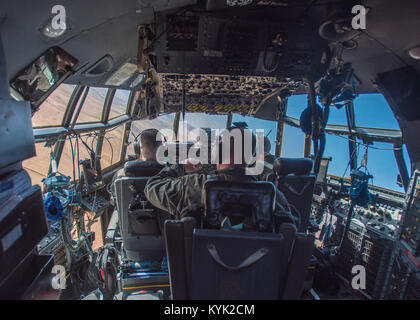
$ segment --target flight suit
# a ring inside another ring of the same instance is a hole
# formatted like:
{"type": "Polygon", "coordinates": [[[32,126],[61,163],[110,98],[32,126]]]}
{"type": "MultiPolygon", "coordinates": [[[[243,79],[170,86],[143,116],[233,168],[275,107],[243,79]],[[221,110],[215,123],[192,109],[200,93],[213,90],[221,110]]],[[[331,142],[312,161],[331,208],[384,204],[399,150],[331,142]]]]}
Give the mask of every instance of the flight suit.
{"type": "MultiPolygon", "coordinates": [[[[161,170],[159,174],[149,179],[144,190],[146,197],[154,206],[163,210],[167,211],[176,218],[180,218],[181,212],[184,208],[193,205],[197,206],[202,204],[202,191],[205,181],[209,179],[215,179],[225,181],[236,181],[241,182],[258,181],[257,177],[249,175],[245,175],[245,169],[241,168],[229,168],[217,171],[217,175],[196,174],[198,173],[185,175],[183,166],[177,165],[172,165],[161,170]]],[[[292,222],[296,221],[291,214],[289,207],[284,196],[280,191],[276,189],[276,212],[279,212],[292,222]]]]}

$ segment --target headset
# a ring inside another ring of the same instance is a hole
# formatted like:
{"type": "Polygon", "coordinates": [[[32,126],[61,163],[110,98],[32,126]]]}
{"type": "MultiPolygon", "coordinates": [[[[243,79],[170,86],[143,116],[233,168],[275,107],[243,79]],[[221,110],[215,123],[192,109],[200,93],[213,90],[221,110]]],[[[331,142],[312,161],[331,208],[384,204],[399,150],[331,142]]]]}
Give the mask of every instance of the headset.
{"type": "MultiPolygon", "coordinates": [[[[137,158],[140,158],[141,152],[140,145],[140,141],[139,143],[142,134],[147,131],[156,130],[158,131],[158,129],[149,128],[141,131],[135,138],[133,142],[134,152],[135,153],[137,158]]],[[[162,134],[160,135],[164,138],[163,139],[162,143],[166,142],[166,137],[162,134]]]]}

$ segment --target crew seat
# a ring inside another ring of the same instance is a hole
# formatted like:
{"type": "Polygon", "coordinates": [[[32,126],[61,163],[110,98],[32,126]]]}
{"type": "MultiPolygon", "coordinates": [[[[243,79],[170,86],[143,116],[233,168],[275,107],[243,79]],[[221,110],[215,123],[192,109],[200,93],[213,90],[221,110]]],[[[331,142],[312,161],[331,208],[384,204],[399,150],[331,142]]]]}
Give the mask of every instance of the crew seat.
{"type": "Polygon", "coordinates": [[[132,261],[159,260],[165,255],[165,246],[163,238],[163,229],[164,221],[170,218],[169,213],[158,209],[152,206],[147,200],[144,195],[144,189],[147,182],[150,177],[155,175],[164,167],[153,161],[127,161],[124,167],[125,176],[118,178],[114,181],[114,185],[117,202],[117,208],[119,215],[119,225],[123,242],[123,246],[127,259],[132,261]]]}
{"type": "Polygon", "coordinates": [[[124,176],[115,179],[113,187],[116,195],[116,203],[118,214],[118,223],[122,238],[123,260],[118,277],[119,290],[123,292],[123,298],[142,289],[153,292],[162,290],[167,297],[169,293],[169,282],[166,259],[166,252],[163,231],[165,220],[171,218],[170,214],[154,207],[148,202],[144,195],[144,188],[149,178],[159,173],[163,166],[154,161],[127,161],[124,167],[124,176]]]}
{"type": "Polygon", "coordinates": [[[313,164],[313,160],[306,158],[278,158],[274,161],[272,174],[268,175],[267,180],[273,182],[277,187],[285,196],[290,205],[294,215],[299,217],[300,222],[298,226],[298,232],[306,232],[309,227],[315,227],[310,224],[311,205],[313,197],[316,176],[311,172],[313,164]]]}
{"type": "Polygon", "coordinates": [[[197,221],[197,217],[187,216],[180,220],[169,220],[165,222],[165,232],[172,299],[208,299],[212,300],[227,299],[241,300],[260,299],[299,299],[302,292],[314,245],[314,235],[298,233],[294,224],[284,223],[277,227],[273,225],[276,221],[273,217],[275,186],[270,182],[241,182],[208,180],[203,187],[204,211],[201,221],[197,221]]]}

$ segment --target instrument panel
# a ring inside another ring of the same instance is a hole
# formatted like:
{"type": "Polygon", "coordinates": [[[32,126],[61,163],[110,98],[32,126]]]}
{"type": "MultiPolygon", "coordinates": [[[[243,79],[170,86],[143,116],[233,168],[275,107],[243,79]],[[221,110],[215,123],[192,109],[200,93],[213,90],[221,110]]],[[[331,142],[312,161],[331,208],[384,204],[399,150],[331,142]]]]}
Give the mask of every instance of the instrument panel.
{"type": "Polygon", "coordinates": [[[163,97],[162,100],[166,110],[180,110],[183,105],[183,99],[185,99],[186,112],[198,112],[221,113],[233,112],[240,113],[248,113],[262,103],[267,96],[278,93],[282,90],[287,88],[292,91],[303,83],[293,81],[289,82],[283,81],[275,77],[255,77],[220,75],[197,75],[163,74],[159,76],[162,84],[163,97]]]}
{"type": "Polygon", "coordinates": [[[277,18],[270,19],[256,16],[217,16],[206,14],[200,15],[178,16],[164,15],[158,16],[156,22],[157,34],[162,34],[161,38],[155,42],[154,49],[157,55],[157,73],[199,74],[262,76],[271,76],[295,79],[301,79],[304,75],[315,74],[322,62],[323,52],[328,48],[323,40],[318,36],[317,29],[308,24],[290,21],[281,21],[277,18]]]}
{"type": "Polygon", "coordinates": [[[177,112],[185,105],[185,111],[192,112],[226,113],[231,112],[251,114],[256,108],[264,103],[266,98],[279,93],[282,87],[292,91],[303,85],[304,76],[308,76],[317,81],[329,66],[329,47],[319,36],[315,28],[307,22],[303,23],[294,20],[286,21],[275,16],[265,17],[250,14],[244,15],[221,15],[206,13],[191,13],[182,15],[157,14],[156,19],[156,38],[152,47],[156,58],[156,69],[159,85],[162,89],[161,98],[165,112],[177,112]]]}

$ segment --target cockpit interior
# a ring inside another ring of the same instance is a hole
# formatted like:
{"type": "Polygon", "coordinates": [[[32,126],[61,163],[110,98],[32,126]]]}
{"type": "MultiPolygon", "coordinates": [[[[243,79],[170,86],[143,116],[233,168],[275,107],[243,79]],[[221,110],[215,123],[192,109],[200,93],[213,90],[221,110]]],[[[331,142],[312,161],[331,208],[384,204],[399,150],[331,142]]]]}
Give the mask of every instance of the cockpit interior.
{"type": "Polygon", "coordinates": [[[420,300],[420,124],[420,3],[415,0],[107,0],[40,1],[20,0],[0,2],[0,300],[420,300]],[[218,180],[221,171],[209,158],[215,144],[208,143],[208,160],[192,173],[187,171],[186,154],[201,142],[197,132],[204,132],[210,141],[232,127],[247,130],[264,142],[264,174],[251,181],[218,180]],[[174,182],[192,174],[208,178],[195,186],[202,197],[197,206],[156,205],[150,197],[151,182],[172,167],[181,168],[185,174],[174,178],[173,198],[186,198],[191,186],[174,182]],[[160,133],[159,145],[167,150],[158,166],[145,166],[142,135],[153,129],[160,133]],[[294,223],[284,222],[275,210],[281,193],[294,223]],[[177,215],[166,207],[176,207],[177,215]]]}

